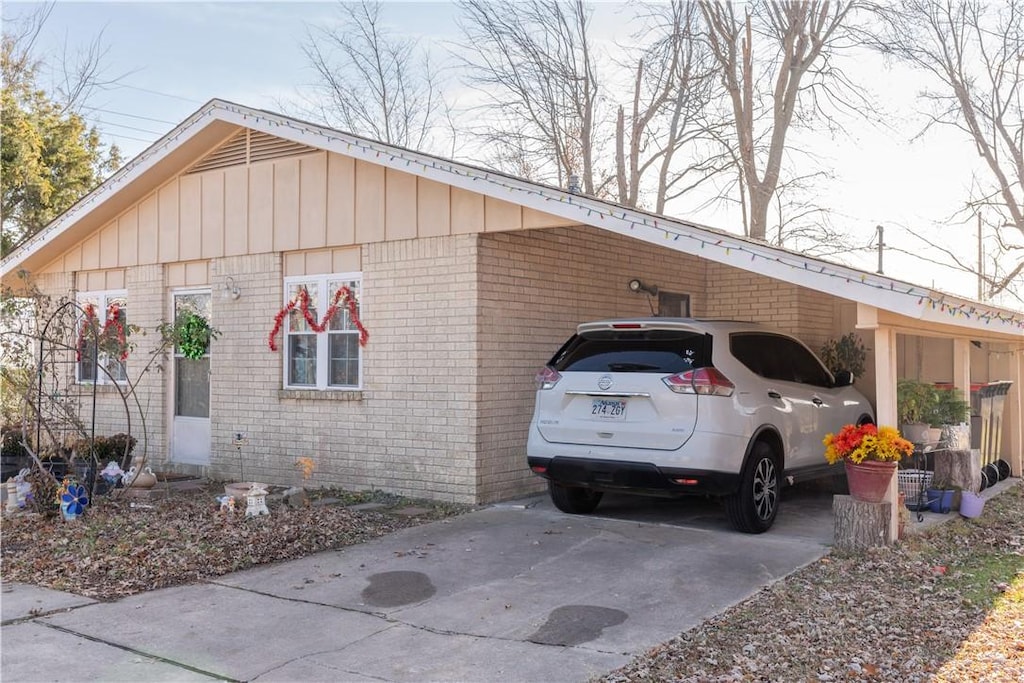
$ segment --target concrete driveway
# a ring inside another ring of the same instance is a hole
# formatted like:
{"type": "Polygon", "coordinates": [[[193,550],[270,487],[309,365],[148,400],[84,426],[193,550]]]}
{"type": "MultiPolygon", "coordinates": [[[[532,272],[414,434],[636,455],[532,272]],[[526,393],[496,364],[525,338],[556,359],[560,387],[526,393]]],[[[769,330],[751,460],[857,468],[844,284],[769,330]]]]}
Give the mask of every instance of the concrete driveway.
{"type": "Polygon", "coordinates": [[[228,575],[211,582],[154,591],[102,604],[23,585],[3,586],[3,681],[53,680],[428,681],[583,681],[623,665],[635,654],[673,637],[826,553],[832,538],[831,493],[799,488],[787,490],[777,523],[769,533],[755,536],[731,532],[722,509],[713,502],[698,500],[668,501],[609,495],[592,517],[569,516],[556,511],[545,497],[494,506],[452,519],[409,529],[358,546],[228,575]]]}

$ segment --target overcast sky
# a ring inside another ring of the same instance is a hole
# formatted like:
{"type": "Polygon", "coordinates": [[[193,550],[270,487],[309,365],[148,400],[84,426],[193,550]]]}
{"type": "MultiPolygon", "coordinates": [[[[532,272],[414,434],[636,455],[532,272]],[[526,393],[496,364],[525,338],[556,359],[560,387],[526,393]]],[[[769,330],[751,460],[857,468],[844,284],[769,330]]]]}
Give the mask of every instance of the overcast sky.
{"type": "MultiPolygon", "coordinates": [[[[72,54],[102,32],[107,77],[120,77],[116,85],[91,99],[89,114],[109,140],[115,141],[130,159],[210,99],[217,97],[255,107],[290,113],[286,106],[314,78],[300,49],[308,25],[324,25],[335,19],[334,2],[130,2],[64,2],[56,5],[40,39],[41,55],[61,55],[66,44],[72,54]]],[[[914,94],[922,85],[915,74],[885,72],[879,60],[865,61],[873,85],[881,90],[897,130],[889,132],[866,126],[855,127],[851,139],[822,136],[808,143],[837,177],[821,190],[822,202],[834,210],[833,222],[866,247],[880,224],[885,226],[887,243],[912,251],[921,249],[905,228],[927,232],[933,221],[946,217],[964,199],[970,175],[962,172],[964,166],[976,163],[970,147],[953,135],[933,135],[923,140],[911,141],[921,122],[914,117],[914,94]]],[[[395,30],[419,37],[433,46],[457,38],[452,5],[438,2],[386,2],[385,16],[395,30]]],[[[974,277],[949,273],[892,251],[886,253],[886,274],[971,297],[977,292],[974,277]]],[[[968,256],[977,251],[973,225],[945,231],[950,246],[968,256]]],[[[608,39],[625,39],[609,27],[620,26],[617,4],[604,3],[595,26],[608,39]]],[[[706,214],[681,216],[727,230],[739,230],[726,215],[706,214]]],[[[874,271],[877,257],[868,250],[843,258],[848,263],[874,271]]],[[[4,1],[4,21],[32,10],[32,3],[4,1]]]]}

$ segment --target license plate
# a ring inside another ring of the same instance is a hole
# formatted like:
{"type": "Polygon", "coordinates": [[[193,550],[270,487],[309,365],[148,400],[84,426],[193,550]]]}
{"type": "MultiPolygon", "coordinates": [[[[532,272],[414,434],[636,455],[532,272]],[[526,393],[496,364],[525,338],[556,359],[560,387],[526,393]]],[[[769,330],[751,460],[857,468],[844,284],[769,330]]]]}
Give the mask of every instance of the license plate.
{"type": "Polygon", "coordinates": [[[626,402],[621,400],[593,399],[591,416],[601,419],[624,419],[625,413],[626,402]]]}

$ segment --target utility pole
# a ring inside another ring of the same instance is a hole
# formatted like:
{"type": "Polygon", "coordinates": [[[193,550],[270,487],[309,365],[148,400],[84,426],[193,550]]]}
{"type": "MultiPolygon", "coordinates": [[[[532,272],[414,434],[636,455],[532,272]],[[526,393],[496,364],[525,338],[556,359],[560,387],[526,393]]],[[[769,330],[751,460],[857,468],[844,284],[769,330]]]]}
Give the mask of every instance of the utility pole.
{"type": "Polygon", "coordinates": [[[877,274],[883,274],[883,260],[884,238],[884,227],[879,224],[876,228],[878,236],[878,263],[877,274]]]}

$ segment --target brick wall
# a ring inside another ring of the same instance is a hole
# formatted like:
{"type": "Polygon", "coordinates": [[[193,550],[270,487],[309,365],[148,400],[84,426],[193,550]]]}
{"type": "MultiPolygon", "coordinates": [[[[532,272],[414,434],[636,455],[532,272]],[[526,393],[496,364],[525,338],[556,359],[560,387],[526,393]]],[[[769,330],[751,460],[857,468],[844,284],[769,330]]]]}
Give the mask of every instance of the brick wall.
{"type": "MultiPolygon", "coordinates": [[[[760,320],[799,334],[813,346],[832,335],[832,298],[593,228],[579,227],[414,239],[363,245],[360,256],[363,274],[362,317],[371,335],[363,354],[363,390],[355,393],[282,390],[283,351],[269,352],[266,339],[283,301],[282,254],[264,254],[219,258],[209,263],[214,326],[222,332],[211,349],[211,461],[202,472],[214,478],[260,480],[276,484],[300,484],[299,457],[314,461],[313,485],[381,489],[405,495],[460,502],[488,502],[540,491],[543,482],[525,469],[525,444],[534,398],[533,376],[581,321],[612,317],[650,316],[658,304],[646,295],[629,292],[626,282],[635,277],[664,291],[690,294],[693,315],[760,320]],[[242,292],[239,300],[220,296],[228,275],[242,292]],[[248,440],[239,450],[232,441],[237,432],[248,440]]],[[[131,322],[147,329],[149,335],[136,338],[129,374],[137,374],[160,341],[151,329],[170,316],[168,275],[164,266],[143,266],[126,270],[131,322]]],[[[150,460],[160,467],[171,468],[167,450],[171,435],[170,373],[151,372],[136,390],[146,415],[150,460]]],[[[111,389],[104,387],[97,416],[98,434],[127,430],[123,408],[111,389]]],[[[45,282],[48,291],[70,290],[70,277],[45,282]]],[[[133,416],[133,434],[141,429],[133,416]]]]}
{"type": "Polygon", "coordinates": [[[211,474],[224,478],[239,478],[239,451],[231,444],[234,433],[243,432],[249,441],[241,449],[245,478],[280,483],[297,483],[301,480],[296,460],[306,457],[313,459],[315,484],[361,489],[377,488],[405,495],[461,502],[475,502],[476,411],[475,236],[462,236],[379,243],[363,247],[363,293],[360,314],[371,335],[363,353],[363,390],[359,392],[282,391],[283,351],[270,352],[266,343],[274,315],[283,304],[280,259],[269,255],[218,260],[216,272],[233,276],[243,295],[236,301],[215,301],[215,322],[224,334],[213,349],[212,418],[213,453],[211,474]]]}
{"type": "Polygon", "coordinates": [[[533,376],[572,333],[578,323],[601,318],[651,316],[649,297],[628,291],[627,283],[634,276],[665,291],[689,293],[696,310],[704,296],[704,264],[698,259],[592,228],[581,227],[480,235],[479,264],[479,372],[480,390],[479,413],[478,497],[484,501],[506,499],[540,490],[544,483],[526,469],[525,444],[534,401],[533,376]]]}
{"type": "Polygon", "coordinates": [[[828,339],[853,330],[839,330],[836,322],[838,311],[835,297],[793,284],[715,263],[709,263],[706,314],[710,317],[753,321],[772,326],[797,336],[815,351],[828,339]]]}

